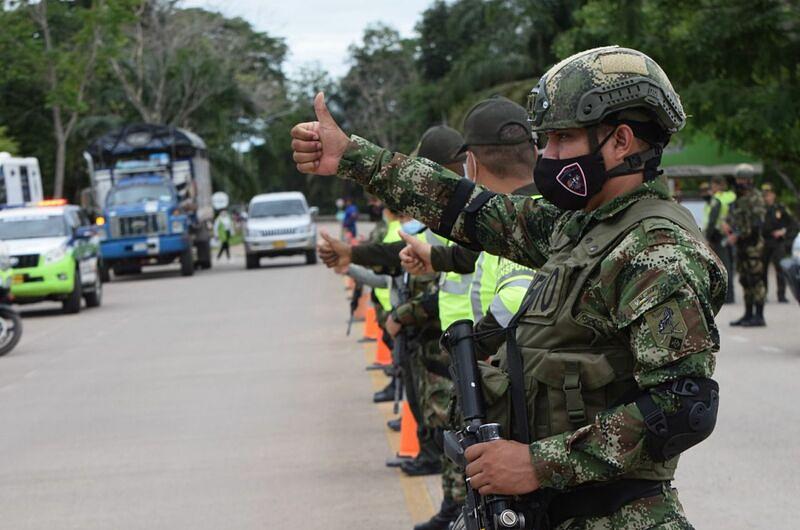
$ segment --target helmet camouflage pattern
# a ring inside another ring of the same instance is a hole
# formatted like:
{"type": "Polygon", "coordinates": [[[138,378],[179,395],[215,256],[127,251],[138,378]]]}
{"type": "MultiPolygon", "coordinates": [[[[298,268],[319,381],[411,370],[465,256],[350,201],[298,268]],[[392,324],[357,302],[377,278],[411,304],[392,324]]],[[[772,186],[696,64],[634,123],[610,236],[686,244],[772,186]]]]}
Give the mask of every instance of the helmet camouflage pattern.
{"type": "Polygon", "coordinates": [[[636,50],[614,46],[609,46],[584,51],[565,59],[548,70],[540,79],[538,84],[531,92],[528,104],[529,117],[535,132],[573,128],[584,128],[598,124],[611,114],[630,109],[645,110],[667,134],[673,134],[685,125],[686,117],[679,98],[666,75],[657,63],[646,55],[636,50]]]}
{"type": "Polygon", "coordinates": [[[756,172],[754,167],[750,164],[746,163],[740,163],[735,167],[734,174],[735,178],[741,178],[752,179],[755,175],[756,172]]]}

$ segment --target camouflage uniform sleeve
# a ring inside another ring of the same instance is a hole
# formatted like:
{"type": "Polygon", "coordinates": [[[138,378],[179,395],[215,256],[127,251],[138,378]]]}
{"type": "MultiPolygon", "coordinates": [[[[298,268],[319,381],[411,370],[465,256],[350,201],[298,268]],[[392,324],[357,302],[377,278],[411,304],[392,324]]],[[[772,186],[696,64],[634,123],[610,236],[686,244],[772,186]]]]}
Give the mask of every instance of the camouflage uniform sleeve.
{"type": "MultiPolygon", "coordinates": [[[[438,227],[442,215],[461,177],[426,159],[409,157],[392,153],[356,136],[352,136],[349,146],[340,162],[337,175],[359,182],[371,193],[382,199],[387,206],[407,214],[431,227],[438,227]]],[[[495,255],[503,256],[531,267],[541,266],[546,260],[549,250],[549,241],[555,222],[561,211],[549,204],[526,196],[496,195],[485,204],[476,215],[476,241],[472,241],[466,232],[463,212],[459,214],[449,238],[470,248],[483,249],[495,255]]],[[[486,189],[477,185],[471,194],[470,201],[486,189]]]]}
{"type": "MultiPolygon", "coordinates": [[[[715,353],[719,348],[719,335],[713,318],[724,298],[726,279],[720,262],[705,245],[694,240],[676,226],[673,230],[657,230],[651,233],[637,232],[628,235],[603,263],[600,276],[589,290],[610,315],[610,327],[626,336],[635,361],[634,377],[642,391],[647,391],[668,414],[677,411],[678,398],[658,385],[684,377],[711,378],[715,364],[715,353]]],[[[531,446],[532,463],[543,486],[561,489],[592,481],[607,481],[652,463],[645,446],[646,427],[641,412],[635,403],[627,403],[598,414],[593,423],[579,429],[535,442],[531,446]]]]}
{"type": "Polygon", "coordinates": [[[408,301],[395,307],[392,312],[395,319],[398,323],[404,326],[421,327],[433,321],[438,319],[438,291],[430,289],[425,292],[418,294],[408,301]]]}

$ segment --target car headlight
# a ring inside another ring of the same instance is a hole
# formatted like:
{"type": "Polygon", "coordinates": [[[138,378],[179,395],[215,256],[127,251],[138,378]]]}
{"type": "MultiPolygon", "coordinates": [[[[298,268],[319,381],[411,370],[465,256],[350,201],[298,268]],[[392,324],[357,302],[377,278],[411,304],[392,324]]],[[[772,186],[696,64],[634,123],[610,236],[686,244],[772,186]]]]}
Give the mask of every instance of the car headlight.
{"type": "Polygon", "coordinates": [[[11,267],[11,260],[9,255],[5,253],[1,253],[3,254],[0,254],[0,271],[6,271],[10,269],[11,267]]]}
{"type": "Polygon", "coordinates": [[[65,257],[66,253],[66,249],[64,246],[60,246],[49,251],[44,254],[44,258],[45,264],[49,264],[57,262],[61,260],[65,257]]]}
{"type": "Polygon", "coordinates": [[[258,230],[252,229],[247,229],[247,233],[248,237],[253,238],[257,237],[260,235],[258,230]]]}

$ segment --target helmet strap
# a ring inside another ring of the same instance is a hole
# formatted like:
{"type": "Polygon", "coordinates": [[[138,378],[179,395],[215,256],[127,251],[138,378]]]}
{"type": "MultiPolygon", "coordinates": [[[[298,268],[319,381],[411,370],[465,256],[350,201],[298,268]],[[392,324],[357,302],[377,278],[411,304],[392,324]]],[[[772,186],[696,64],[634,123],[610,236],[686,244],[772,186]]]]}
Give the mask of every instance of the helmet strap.
{"type": "Polygon", "coordinates": [[[644,181],[648,182],[653,180],[664,172],[658,169],[661,162],[661,157],[663,153],[663,147],[659,144],[655,144],[654,146],[645,151],[631,155],[625,158],[621,164],[607,171],[607,177],[611,178],[643,172],[644,176],[644,181]]]}

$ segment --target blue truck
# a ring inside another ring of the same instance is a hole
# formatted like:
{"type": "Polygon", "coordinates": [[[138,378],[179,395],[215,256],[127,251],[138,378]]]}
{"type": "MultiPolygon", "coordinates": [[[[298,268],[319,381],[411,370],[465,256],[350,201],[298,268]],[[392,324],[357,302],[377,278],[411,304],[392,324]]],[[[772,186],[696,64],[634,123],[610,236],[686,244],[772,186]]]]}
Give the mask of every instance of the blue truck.
{"type": "Polygon", "coordinates": [[[149,124],[132,124],[110,132],[92,142],[84,155],[87,162],[91,183],[92,200],[97,216],[97,224],[102,226],[101,252],[103,257],[102,278],[107,281],[114,275],[138,273],[147,265],[162,265],[178,261],[182,275],[191,276],[197,268],[211,268],[211,240],[213,216],[211,176],[206,147],[202,139],[189,131],[169,126],[149,124]]]}

